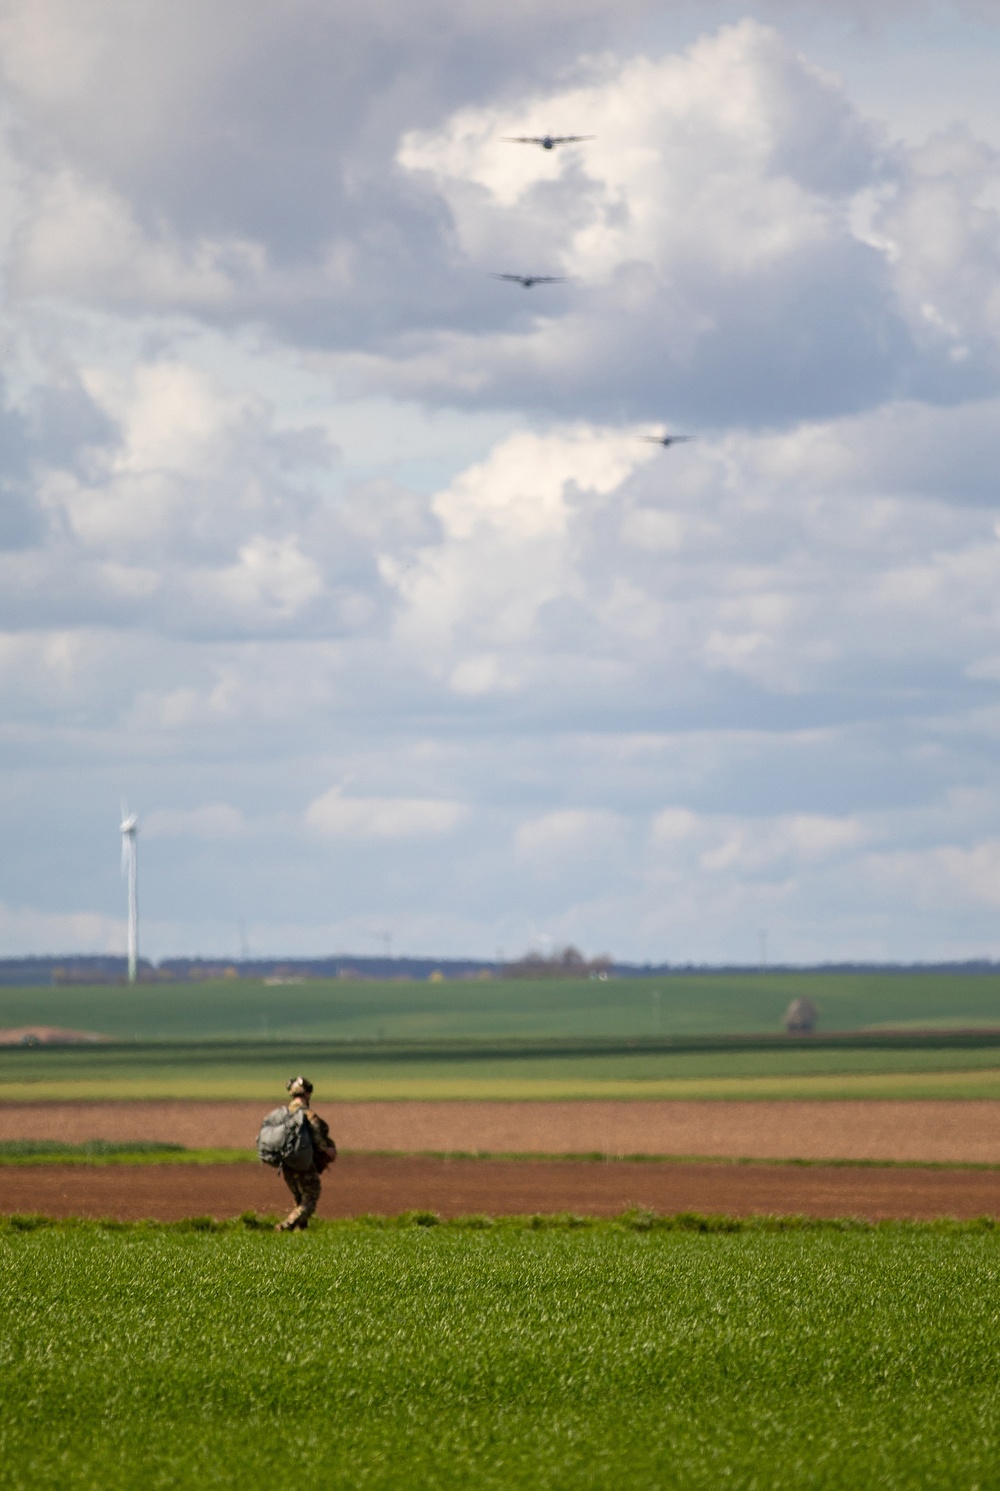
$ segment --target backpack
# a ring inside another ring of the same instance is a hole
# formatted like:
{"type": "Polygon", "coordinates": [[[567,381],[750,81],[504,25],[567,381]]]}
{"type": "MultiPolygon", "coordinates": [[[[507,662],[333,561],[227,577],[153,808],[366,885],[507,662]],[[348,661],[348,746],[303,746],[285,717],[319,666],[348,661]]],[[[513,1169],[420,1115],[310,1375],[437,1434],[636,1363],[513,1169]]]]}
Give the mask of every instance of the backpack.
{"type": "Polygon", "coordinates": [[[262,1123],[257,1139],[258,1156],[262,1162],[273,1167],[285,1166],[291,1170],[302,1171],[314,1168],[315,1160],[312,1130],[304,1109],[298,1109],[293,1113],[283,1106],[267,1114],[262,1123]]]}

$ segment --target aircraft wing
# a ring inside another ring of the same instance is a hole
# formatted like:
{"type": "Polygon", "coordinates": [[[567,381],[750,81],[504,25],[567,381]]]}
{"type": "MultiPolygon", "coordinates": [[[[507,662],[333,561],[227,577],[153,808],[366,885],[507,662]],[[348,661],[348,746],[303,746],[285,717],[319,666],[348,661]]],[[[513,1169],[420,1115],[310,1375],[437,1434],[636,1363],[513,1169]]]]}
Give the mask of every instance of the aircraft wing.
{"type": "Polygon", "coordinates": [[[523,136],[519,137],[502,137],[504,142],[517,143],[531,143],[545,145],[549,147],[565,143],[573,143],[586,141],[596,138],[593,136],[523,136]]]}

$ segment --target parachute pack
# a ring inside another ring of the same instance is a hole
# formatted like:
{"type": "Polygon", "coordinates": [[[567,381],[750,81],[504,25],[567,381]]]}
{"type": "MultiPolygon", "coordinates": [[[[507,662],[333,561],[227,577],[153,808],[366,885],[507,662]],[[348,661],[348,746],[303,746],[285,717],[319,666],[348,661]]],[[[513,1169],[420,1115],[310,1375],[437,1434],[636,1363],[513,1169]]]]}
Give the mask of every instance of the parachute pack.
{"type": "Polygon", "coordinates": [[[283,1105],[267,1114],[262,1123],[257,1139],[257,1154],[263,1163],[274,1167],[285,1166],[293,1170],[305,1171],[315,1166],[315,1156],[312,1130],[304,1109],[299,1109],[292,1113],[283,1105]]]}

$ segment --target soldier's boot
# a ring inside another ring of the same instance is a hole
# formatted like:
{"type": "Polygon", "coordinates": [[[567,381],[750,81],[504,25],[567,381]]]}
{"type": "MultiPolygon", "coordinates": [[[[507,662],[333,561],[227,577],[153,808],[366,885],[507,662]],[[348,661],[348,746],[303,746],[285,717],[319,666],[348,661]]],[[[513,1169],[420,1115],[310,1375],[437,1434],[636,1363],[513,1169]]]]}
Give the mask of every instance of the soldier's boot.
{"type": "Polygon", "coordinates": [[[303,1207],[299,1206],[293,1210],[285,1220],[275,1226],[275,1231],[293,1231],[298,1229],[305,1230],[308,1224],[308,1218],[303,1207]]]}

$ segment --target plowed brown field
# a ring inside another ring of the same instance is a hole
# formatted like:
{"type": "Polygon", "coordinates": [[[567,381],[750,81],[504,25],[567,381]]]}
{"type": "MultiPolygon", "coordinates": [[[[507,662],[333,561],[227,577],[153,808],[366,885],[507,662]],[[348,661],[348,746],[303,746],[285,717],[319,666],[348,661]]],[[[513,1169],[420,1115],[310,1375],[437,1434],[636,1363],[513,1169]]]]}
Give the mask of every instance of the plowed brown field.
{"type": "MultiPolygon", "coordinates": [[[[354,1151],[483,1151],[496,1153],[702,1155],[756,1158],[871,1159],[1000,1163],[1000,1101],[651,1101],[548,1102],[348,1102],[320,1105],[342,1149],[354,1151]]],[[[143,1139],[179,1142],[190,1147],[252,1148],[263,1105],[241,1102],[106,1102],[0,1103],[0,1138],[143,1139]]]]}
{"type": "MultiPolygon", "coordinates": [[[[975,1171],[567,1161],[484,1161],[347,1155],[325,1179],[319,1216],[348,1217],[371,1213],[392,1215],[408,1209],[429,1209],[447,1217],[476,1213],[495,1215],[569,1211],[585,1215],[615,1215],[634,1205],[664,1213],[691,1211],[736,1215],[803,1214],[817,1217],[902,1218],[1000,1216],[1000,1172],[975,1171]]],[[[284,1211],[292,1204],[279,1175],[254,1164],[214,1166],[0,1167],[0,1211],[70,1216],[171,1220],[200,1215],[232,1217],[249,1208],[264,1213],[284,1211]]]]}

